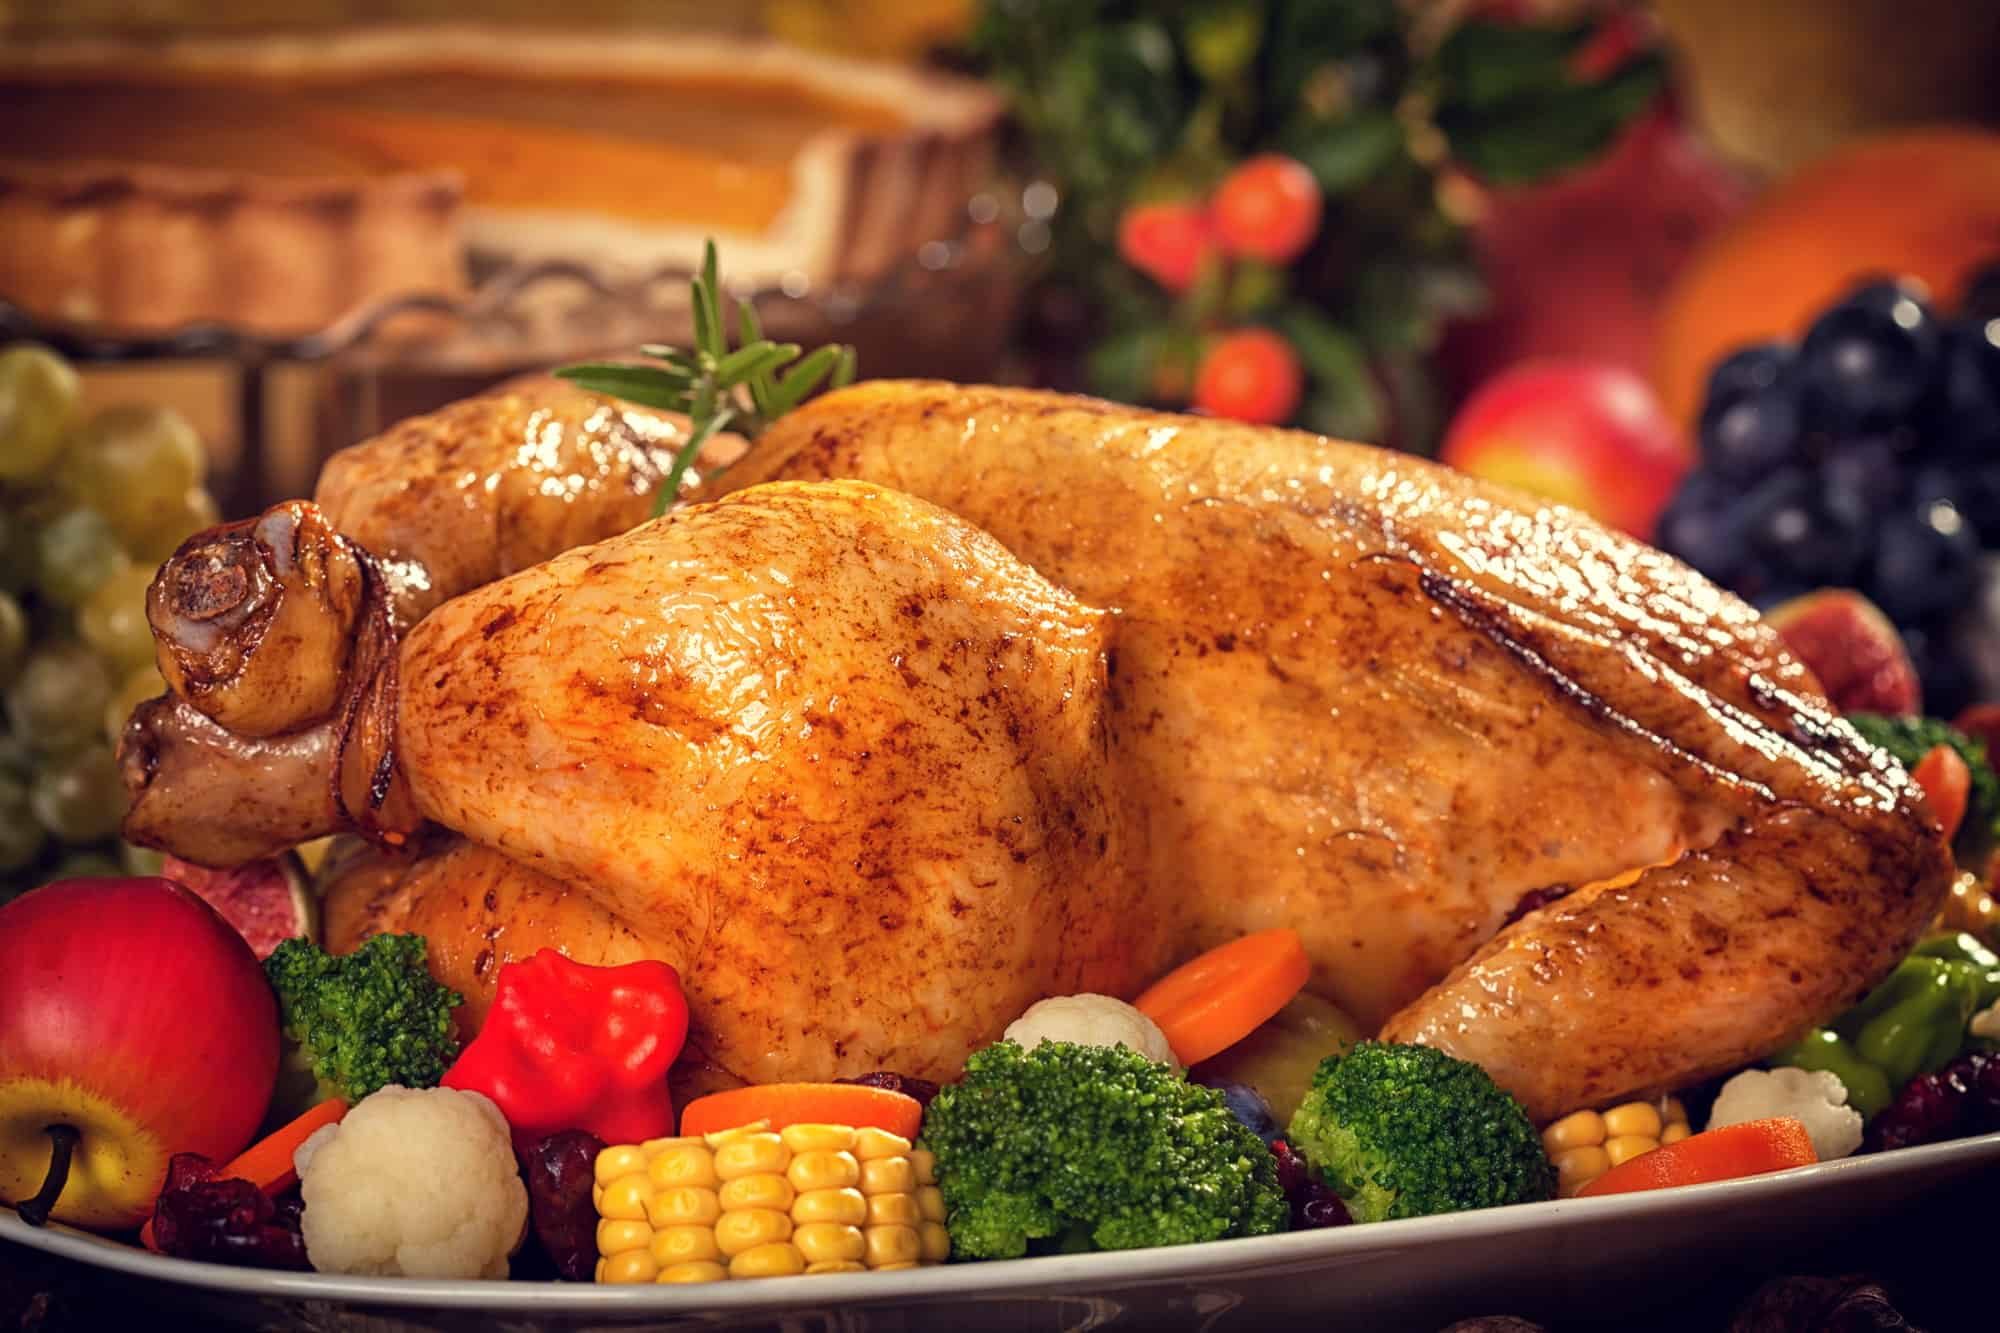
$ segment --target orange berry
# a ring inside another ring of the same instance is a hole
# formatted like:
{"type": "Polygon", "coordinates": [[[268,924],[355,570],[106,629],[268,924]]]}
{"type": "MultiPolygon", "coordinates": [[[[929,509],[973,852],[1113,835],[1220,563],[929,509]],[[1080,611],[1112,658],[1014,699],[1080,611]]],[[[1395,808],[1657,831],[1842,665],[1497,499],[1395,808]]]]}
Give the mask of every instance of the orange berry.
{"type": "Polygon", "coordinates": [[[1208,350],[1195,377],[1194,404],[1210,414],[1258,424],[1281,424],[1295,414],[1303,393],[1304,369],[1288,341],[1268,329],[1246,329],[1221,337],[1208,350]]]}
{"type": "Polygon", "coordinates": [[[1288,264],[1305,250],[1318,232],[1322,214],[1322,193],[1312,173],[1297,160],[1278,154],[1263,154],[1243,162],[1225,178],[1214,197],[1215,228],[1223,246],[1229,253],[1278,265],[1288,264]]]}
{"type": "Polygon", "coordinates": [[[1213,230],[1204,209],[1186,201],[1134,205],[1121,216],[1117,248],[1125,261],[1176,295],[1191,286],[1214,245],[1213,230]]]}

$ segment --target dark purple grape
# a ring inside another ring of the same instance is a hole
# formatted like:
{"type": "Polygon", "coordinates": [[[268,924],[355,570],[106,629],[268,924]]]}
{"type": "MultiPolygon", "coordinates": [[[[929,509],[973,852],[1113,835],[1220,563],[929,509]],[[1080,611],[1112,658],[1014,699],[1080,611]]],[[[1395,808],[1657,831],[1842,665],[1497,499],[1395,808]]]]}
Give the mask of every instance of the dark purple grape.
{"type": "Polygon", "coordinates": [[[1235,1118],[1268,1144],[1280,1138],[1283,1132],[1265,1098],[1253,1088],[1238,1082],[1216,1082],[1208,1085],[1220,1092],[1228,1109],[1235,1118]]]}
{"type": "Polygon", "coordinates": [[[1968,281],[1960,307],[1960,318],[1969,321],[1981,321],[2000,319],[2000,260],[1988,264],[1975,272],[1968,281]]]}
{"type": "Polygon", "coordinates": [[[1916,472],[1911,482],[1910,499],[1921,507],[1941,500],[1950,504],[1973,526],[1982,547],[2000,546],[2000,454],[1989,462],[1960,461],[1927,464],[1916,472]]]}
{"type": "Polygon", "coordinates": [[[940,1090],[938,1084],[930,1081],[905,1076],[889,1071],[875,1071],[870,1073],[836,1080],[838,1082],[873,1087],[904,1094],[911,1097],[927,1109],[940,1090]]]}
{"type": "Polygon", "coordinates": [[[1853,430],[1876,429],[1903,421],[1923,402],[1935,373],[1941,338],[1937,320],[1916,290],[1896,283],[1880,282],[1863,286],[1823,313],[1811,326],[1800,346],[1800,375],[1805,386],[1808,410],[1817,424],[1838,434],[1853,430]]]}
{"type": "Polygon", "coordinates": [[[1988,320],[1955,326],[1946,333],[1940,373],[1939,406],[1935,426],[1957,453],[1983,456],[2000,444],[2000,316],[1988,320]]]}
{"type": "Polygon", "coordinates": [[[1821,467],[1821,483],[1829,504],[1873,517],[1902,505],[1908,497],[1909,467],[1903,452],[1889,436],[1875,435],[1839,441],[1828,449],[1821,467]]]}
{"type": "Polygon", "coordinates": [[[180,1258],[243,1266],[303,1270],[309,1267],[299,1223],[300,1210],[288,1207],[283,1211],[253,1183],[240,1179],[216,1179],[213,1165],[199,1154],[175,1154],[170,1160],[166,1183],[155,1204],[154,1237],[162,1252],[180,1258]]]}
{"type": "Polygon", "coordinates": [[[1738,488],[1707,471],[1691,472],[1661,516],[1654,538],[1661,549],[1678,557],[1720,584],[1730,584],[1747,563],[1750,553],[1747,530],[1734,511],[1734,501],[1739,498],[1738,488]]]}
{"type": "Polygon", "coordinates": [[[1914,507],[1886,519],[1880,528],[1867,586],[1868,595],[1899,625],[1915,624],[1958,609],[1971,594],[1976,581],[1979,541],[1971,525],[1951,504],[1938,502],[1914,507]]]}
{"type": "Polygon", "coordinates": [[[1699,427],[1699,440],[1704,461],[1717,475],[1739,482],[1749,482],[1798,459],[1802,441],[1802,418],[1796,393],[1788,384],[1780,384],[1747,392],[1726,400],[1713,400],[1704,408],[1699,427]]]}
{"type": "Polygon", "coordinates": [[[1870,535],[1866,512],[1830,503],[1825,488],[1801,488],[1761,514],[1752,531],[1752,545],[1772,573],[1774,586],[1787,581],[1809,587],[1841,584],[1860,566],[1869,553],[1870,535]]]}
{"type": "Polygon", "coordinates": [[[595,1237],[597,1217],[592,1198],[596,1157],[607,1145],[588,1131],[568,1130],[549,1135],[535,1143],[524,1157],[525,1176],[531,1207],[531,1221],[537,1238],[560,1276],[571,1281],[591,1281],[598,1253],[595,1237]]]}
{"type": "Polygon", "coordinates": [[[1795,349],[1788,343],[1765,342],[1740,347],[1716,364],[1707,381],[1704,402],[1709,407],[1724,406],[1740,398],[1775,387],[1789,376],[1796,359],[1795,349]]]}

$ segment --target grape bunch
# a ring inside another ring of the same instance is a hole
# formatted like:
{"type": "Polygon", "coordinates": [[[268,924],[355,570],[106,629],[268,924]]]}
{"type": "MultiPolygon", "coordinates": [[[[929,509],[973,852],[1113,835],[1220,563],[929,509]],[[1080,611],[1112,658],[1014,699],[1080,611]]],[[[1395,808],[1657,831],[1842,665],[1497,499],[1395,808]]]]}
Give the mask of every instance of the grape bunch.
{"type": "Polygon", "coordinates": [[[82,418],[77,372],[47,348],[18,343],[0,352],[0,902],[47,880],[78,875],[150,872],[158,858],[117,840],[126,800],[114,757],[116,739],[135,704],[162,692],[145,611],[145,591],[155,568],[190,534],[217,521],[217,505],[203,486],[205,451],[189,424],[167,409],[117,405],[82,418]]]}
{"type": "Polygon", "coordinates": [[[1664,512],[1656,535],[1660,546],[1765,609],[1819,587],[1854,587],[1883,609],[1899,629],[1923,682],[1926,712],[1951,717],[1979,691],[1968,652],[1979,630],[1976,606],[2000,550],[2000,262],[1975,275],[1956,318],[1943,317],[1914,285],[1892,281],[1867,282],[1821,313],[1798,343],[1769,342],[1742,348],[1714,367],[1700,421],[1701,460],[1664,512]]]}

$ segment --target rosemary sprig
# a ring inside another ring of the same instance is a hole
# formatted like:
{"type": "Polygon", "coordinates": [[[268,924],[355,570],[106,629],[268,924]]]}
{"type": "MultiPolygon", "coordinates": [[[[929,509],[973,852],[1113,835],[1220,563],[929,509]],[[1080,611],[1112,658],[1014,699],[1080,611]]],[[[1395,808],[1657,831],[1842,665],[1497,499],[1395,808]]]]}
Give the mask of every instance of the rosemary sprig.
{"type": "Polygon", "coordinates": [[[839,343],[821,347],[800,360],[800,345],[767,340],[750,301],[738,301],[736,347],[731,348],[722,302],[714,243],[705,245],[703,265],[691,284],[694,346],[687,350],[653,343],[640,348],[643,355],[663,363],[657,366],[616,363],[586,363],[562,367],[553,373],[589,390],[654,408],[686,413],[691,428],[655,498],[654,516],[662,515],[679,492],[684,476],[705,443],[726,426],[753,440],[769,424],[801,403],[825,381],[834,389],[852,382],[855,372],[854,348],[839,343]]]}

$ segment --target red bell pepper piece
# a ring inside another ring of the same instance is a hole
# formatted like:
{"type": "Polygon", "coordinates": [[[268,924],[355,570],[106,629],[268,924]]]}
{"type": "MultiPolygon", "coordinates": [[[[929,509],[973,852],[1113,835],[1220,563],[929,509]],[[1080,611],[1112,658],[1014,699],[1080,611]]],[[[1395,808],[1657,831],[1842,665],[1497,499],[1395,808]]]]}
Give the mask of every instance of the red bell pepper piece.
{"type": "Polygon", "coordinates": [[[614,967],[582,965],[551,949],[542,949],[528,959],[506,963],[499,972],[494,1003],[481,1030],[440,1081],[445,1086],[483,1094],[494,1101],[508,1121],[519,1151],[557,1130],[586,1130],[608,1143],[634,1143],[676,1132],[667,1072],[684,1045],[689,1013],[676,970],[661,961],[641,961],[614,967]]]}

